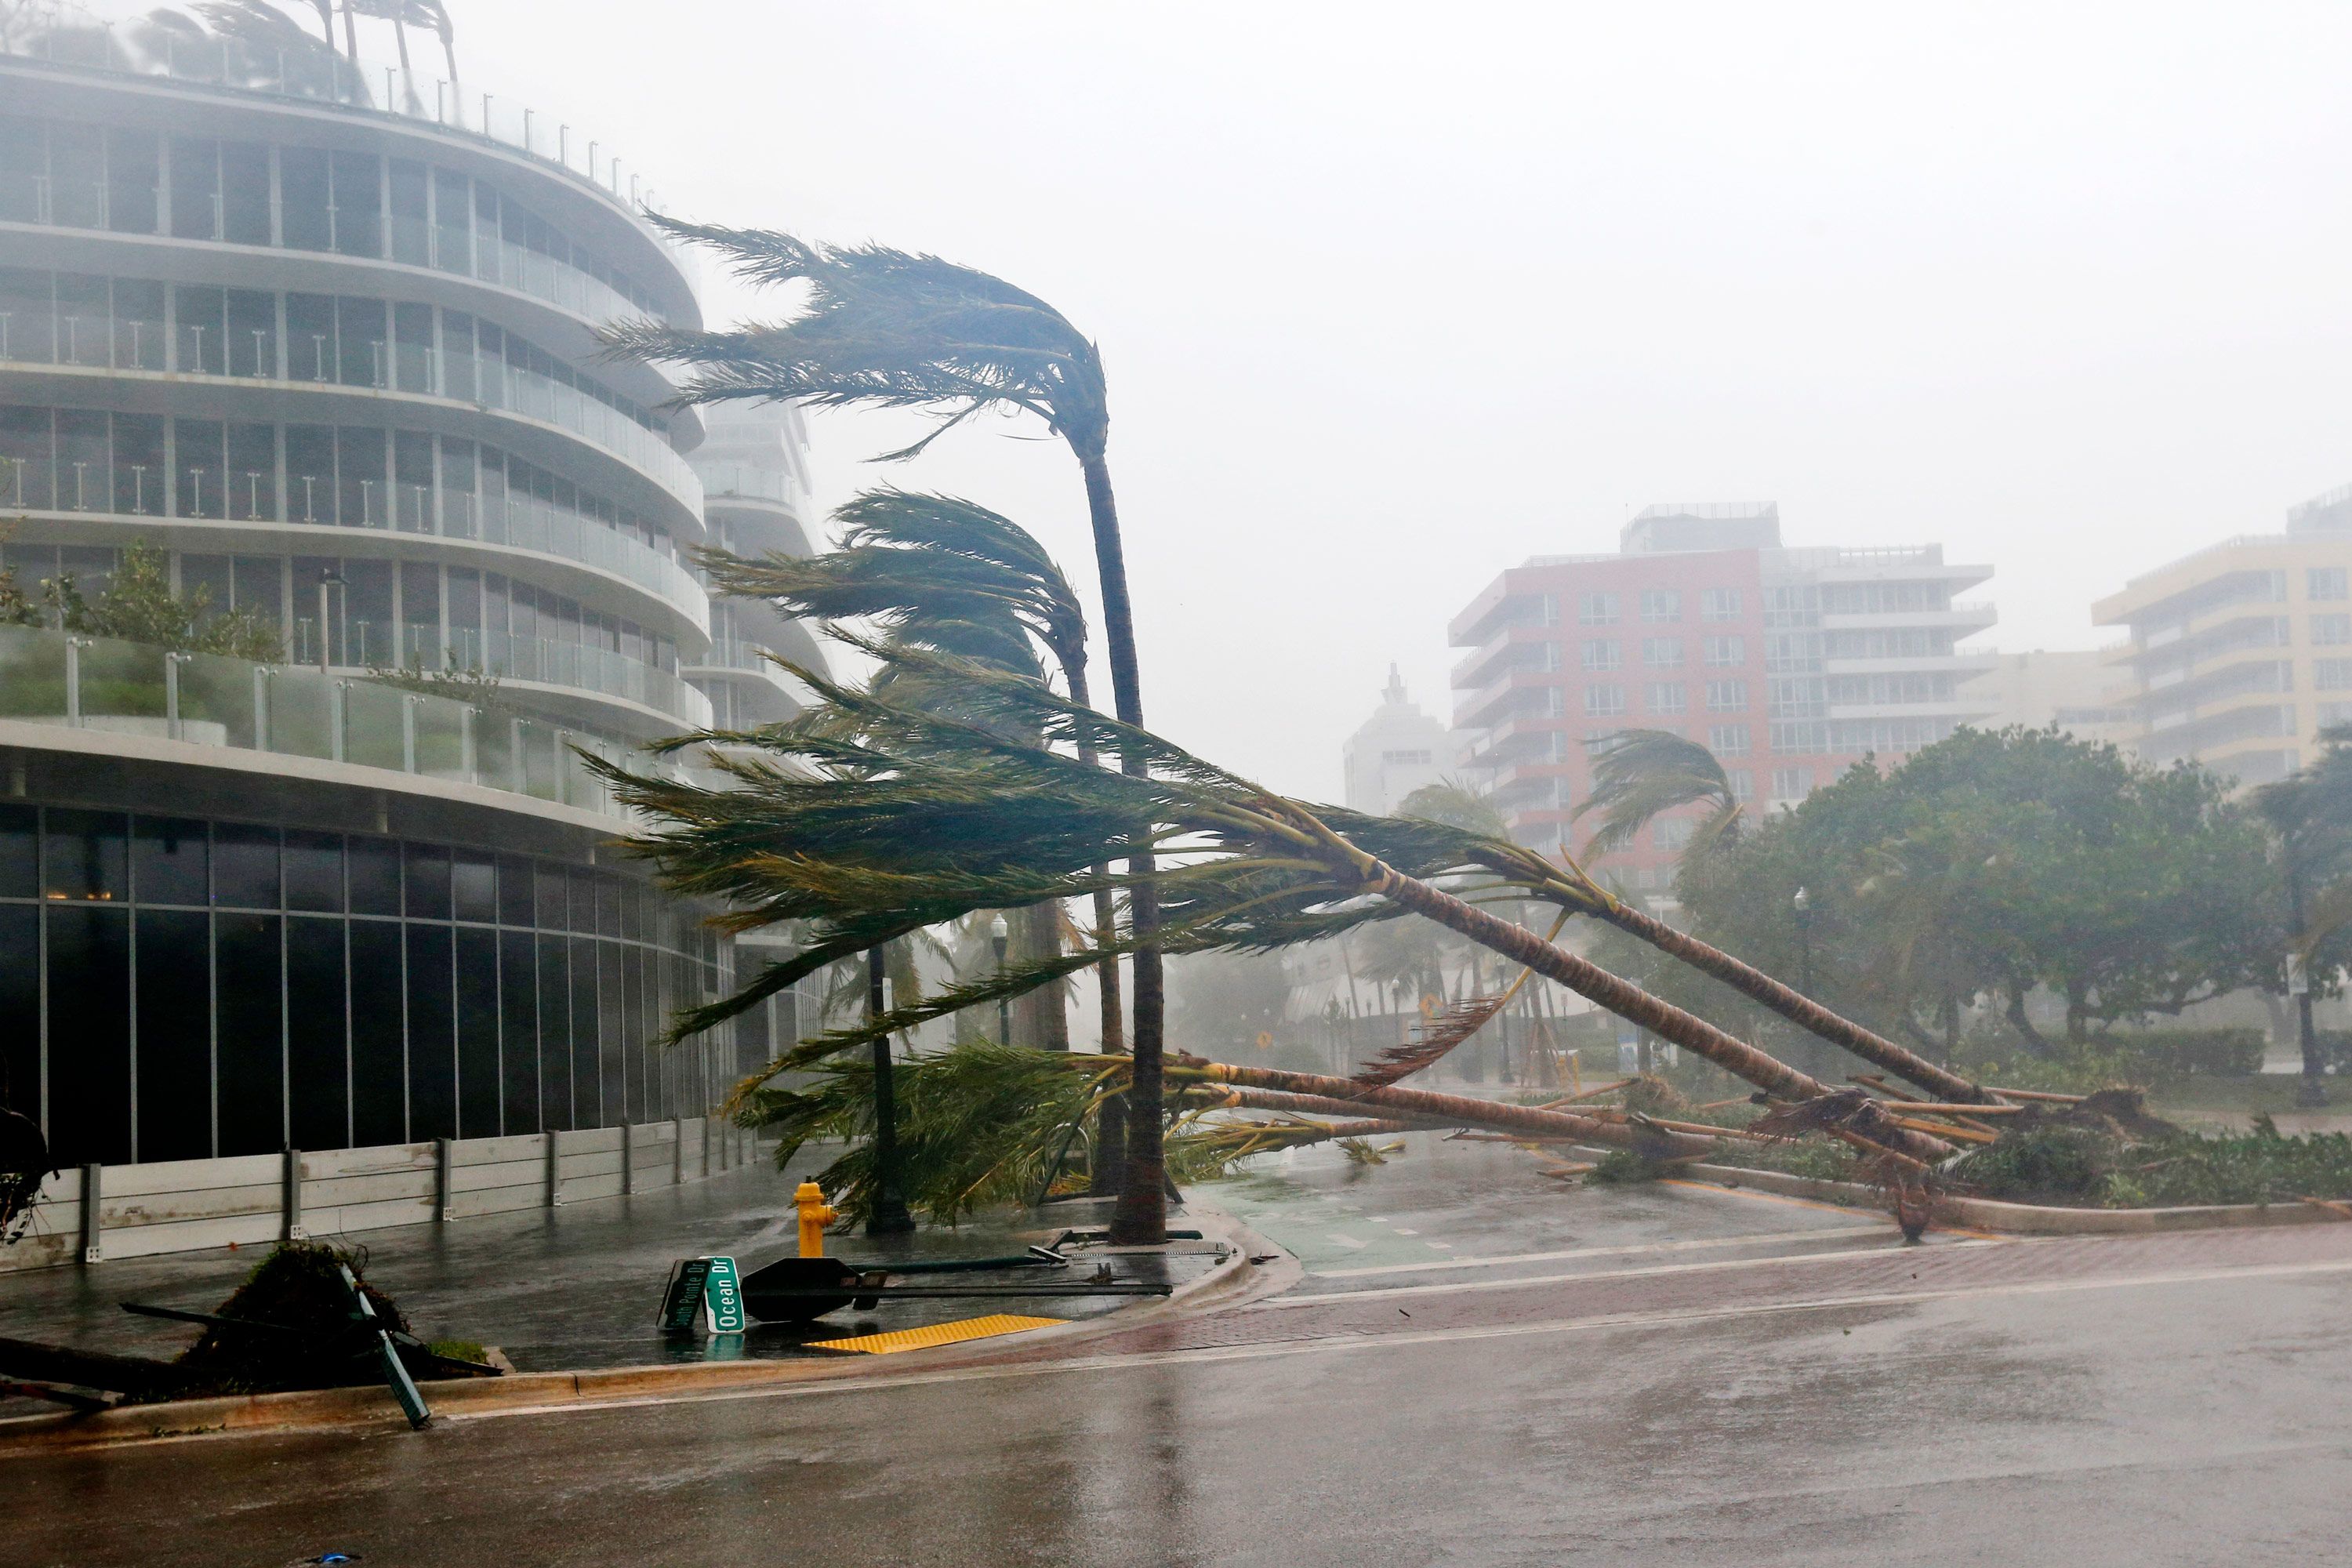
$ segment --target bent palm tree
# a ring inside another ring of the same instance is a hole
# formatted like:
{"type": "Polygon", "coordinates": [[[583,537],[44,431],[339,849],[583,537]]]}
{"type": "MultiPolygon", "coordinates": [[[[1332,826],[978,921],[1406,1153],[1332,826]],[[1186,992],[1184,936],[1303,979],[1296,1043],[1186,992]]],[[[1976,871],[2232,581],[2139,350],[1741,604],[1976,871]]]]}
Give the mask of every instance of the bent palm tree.
{"type": "Polygon", "coordinates": [[[1691,846],[1696,851],[1738,831],[1743,809],[1719,761],[1708,748],[1664,730],[1634,729],[1616,732],[1594,760],[1594,792],[1574,810],[1575,818],[1598,810],[1602,822],[1585,848],[1594,858],[1627,846],[1644,825],[1664,813],[1698,803],[1710,808],[1695,831],[1691,846]]]}
{"type": "MultiPolygon", "coordinates": [[[[692,367],[680,396],[688,402],[788,398],[816,407],[864,405],[933,410],[939,422],[922,439],[882,457],[905,459],[985,409],[1013,410],[1036,416],[1067,445],[1081,467],[1096,552],[1116,713],[1127,726],[1143,725],[1138,660],[1123,547],[1107,458],[1108,387],[1097,348],[1046,301],[989,274],[938,258],[874,246],[829,247],[775,232],[691,225],[658,218],[674,235],[720,252],[740,275],[756,283],[806,286],[802,310],[789,321],[724,332],[693,331],[646,321],[606,327],[602,335],[613,354],[692,367]]],[[[1122,1242],[1158,1242],[1165,1230],[1160,1089],[1165,1000],[1160,949],[1148,939],[1159,921],[1153,885],[1147,875],[1129,888],[1129,925],[1144,940],[1132,951],[1135,1081],[1129,1103],[1129,1173],[1113,1228],[1122,1242]]],[[[1122,769],[1140,777],[1144,757],[1121,753],[1122,769]]],[[[1148,873],[1150,848],[1136,845],[1125,850],[1148,873]]]]}
{"type": "MultiPolygon", "coordinates": [[[[1106,845],[1146,848],[1108,881],[1130,891],[1149,880],[1164,900],[1166,924],[1126,939],[1129,950],[1149,940],[1172,952],[1265,951],[1412,913],[1436,921],[1787,1100],[1827,1097],[1829,1087],[1576,955],[1475,906],[1478,899],[1609,901],[1589,880],[1574,884],[1524,851],[1434,823],[1307,807],[1027,682],[965,662],[864,643],[865,652],[966,682],[955,720],[898,704],[882,693],[851,691],[802,670],[829,711],[753,733],[718,738],[846,774],[840,782],[814,783],[772,763],[726,759],[738,787],[715,789],[604,768],[624,800],[658,825],[635,841],[676,889],[727,904],[722,924],[742,931],[786,921],[808,922],[812,939],[795,958],[770,968],[732,997],[680,1015],[673,1034],[687,1034],[730,1016],[847,952],[971,911],[1085,895],[1102,884],[1106,845]],[[1081,737],[1150,764],[1142,774],[1086,767],[1063,752],[1081,737]],[[1016,730],[1042,736],[1043,745],[1004,738],[1016,730]]],[[[916,1005],[800,1043],[761,1075],[804,1065],[893,1032],[1047,983],[1093,960],[1062,955],[940,993],[916,1005]]],[[[1893,1123],[1869,1102],[1839,1108],[1838,1126],[1916,1166],[1948,1156],[1948,1143],[1893,1123]]]]}

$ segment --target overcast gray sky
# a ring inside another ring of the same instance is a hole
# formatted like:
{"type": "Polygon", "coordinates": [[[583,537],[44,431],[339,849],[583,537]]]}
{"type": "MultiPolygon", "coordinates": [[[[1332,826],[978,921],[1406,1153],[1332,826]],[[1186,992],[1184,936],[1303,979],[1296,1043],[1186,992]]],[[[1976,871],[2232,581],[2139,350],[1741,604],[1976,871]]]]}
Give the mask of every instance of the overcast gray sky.
{"type": "MultiPolygon", "coordinates": [[[[1103,343],[1113,387],[1113,458],[1136,585],[1149,713],[1171,736],[1291,790],[1336,795],[1339,750],[1396,660],[1423,705],[1447,706],[1445,620],[1498,570],[1532,553],[1609,549],[1629,512],[1654,500],[1778,499],[1790,543],[1943,542],[1953,557],[1994,563],[1999,647],[2094,646],[2088,604],[2135,573],[2233,532],[2275,530],[2287,504],[2352,479],[2350,9],[2320,5],[1507,5],[988,4],[454,0],[468,84],[535,100],[649,174],[666,205],[689,216],[931,250],[997,272],[1050,299],[1103,343]]],[[[897,432],[874,415],[822,419],[815,455],[827,504],[879,478],[968,493],[1031,524],[1091,590],[1081,490],[1066,454],[1020,425],[988,426],[898,471],[863,466],[897,432]]]]}

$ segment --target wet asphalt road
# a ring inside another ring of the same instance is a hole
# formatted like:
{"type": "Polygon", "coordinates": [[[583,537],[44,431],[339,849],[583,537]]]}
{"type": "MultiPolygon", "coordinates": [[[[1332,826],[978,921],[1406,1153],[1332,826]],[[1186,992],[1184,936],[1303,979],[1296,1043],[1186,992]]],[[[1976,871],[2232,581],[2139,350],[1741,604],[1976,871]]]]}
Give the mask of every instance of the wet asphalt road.
{"type": "Polygon", "coordinates": [[[428,1431],[205,1440],[7,1462],[10,1563],[278,1564],[342,1550],[370,1564],[765,1563],[869,1564],[1908,1563],[2243,1564],[2341,1561],[2352,1525],[2352,1227],[2006,1243],[1959,1236],[1904,1250],[1881,1223],[1786,1202],[1684,1187],[1591,1192],[1549,1183],[1516,1151],[1417,1142],[1409,1156],[1368,1173],[1309,1155],[1285,1171],[1206,1191],[1315,1270],[1292,1293],[1098,1341],[946,1372],[883,1359],[859,1382],[682,1404],[448,1422],[428,1431]]]}

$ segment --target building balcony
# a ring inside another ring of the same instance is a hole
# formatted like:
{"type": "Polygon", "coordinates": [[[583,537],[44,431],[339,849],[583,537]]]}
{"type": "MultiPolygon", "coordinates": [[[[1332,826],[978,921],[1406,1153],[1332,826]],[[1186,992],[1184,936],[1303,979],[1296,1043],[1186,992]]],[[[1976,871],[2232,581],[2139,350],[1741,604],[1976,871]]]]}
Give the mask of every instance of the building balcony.
{"type": "Polygon", "coordinates": [[[1823,631],[1913,628],[1948,629],[1960,637],[1989,628],[1998,621],[1997,611],[1991,604],[1953,604],[1948,609],[1843,613],[1822,612],[1819,625],[1823,631]]]}
{"type": "Polygon", "coordinates": [[[116,746],[195,763],[212,751],[310,759],[341,765],[334,776],[358,786],[404,774],[404,790],[440,784],[491,791],[625,821],[628,815],[578,754],[581,750],[639,772],[676,773],[677,769],[593,735],[492,705],[401,689],[355,670],[321,671],[314,666],[257,664],[210,655],[174,655],[156,647],[26,627],[0,627],[0,723],[77,731],[72,750],[105,750],[116,746]]]}
{"type": "Polygon", "coordinates": [[[1957,699],[1941,701],[1899,701],[1845,704],[1831,702],[1825,715],[1832,720],[1949,719],[1961,721],[1986,717],[1994,710],[1991,705],[1983,701],[1957,699]]]}
{"type": "Polygon", "coordinates": [[[1820,668],[1824,676],[1861,676],[1910,674],[1950,674],[1963,678],[1991,671],[1999,667],[1998,654],[1969,652],[1929,656],[1845,658],[1824,658],[1820,668]]]}
{"type": "MultiPolygon", "coordinates": [[[[362,61],[355,68],[234,39],[180,37],[157,28],[138,59],[116,46],[110,28],[58,29],[0,52],[0,68],[13,79],[11,96],[30,110],[45,110],[59,99],[85,98],[95,86],[163,101],[155,116],[191,132],[202,129],[199,114],[166,107],[175,100],[281,116],[370,121],[405,156],[458,153],[460,162],[501,164],[524,176],[520,184],[559,191],[583,227],[621,236],[657,297],[644,302],[619,293],[593,275],[533,252],[476,259],[503,281],[593,320],[652,312],[688,327],[701,324],[691,286],[695,269],[680,247],[643,216],[639,172],[627,173],[606,143],[577,132],[569,123],[490,93],[468,93],[444,79],[388,63],[362,61]]],[[[54,187],[12,193],[18,205],[43,200],[47,222],[104,227],[104,192],[54,187]]]]}
{"type": "Polygon", "coordinates": [[[1506,718],[1532,716],[1520,711],[1518,705],[1559,682],[1557,673],[1533,670],[1510,670],[1494,683],[1470,694],[1457,704],[1454,727],[1460,729],[1490,729],[1506,718]]]}
{"type": "Polygon", "coordinates": [[[1456,664],[1451,673],[1449,685],[1455,689],[1473,688],[1485,684],[1489,678],[1505,672],[1497,667],[1499,661],[1525,656],[1519,651],[1559,640],[1560,628],[1538,623],[1516,623],[1500,628],[1489,640],[1456,664]]]}

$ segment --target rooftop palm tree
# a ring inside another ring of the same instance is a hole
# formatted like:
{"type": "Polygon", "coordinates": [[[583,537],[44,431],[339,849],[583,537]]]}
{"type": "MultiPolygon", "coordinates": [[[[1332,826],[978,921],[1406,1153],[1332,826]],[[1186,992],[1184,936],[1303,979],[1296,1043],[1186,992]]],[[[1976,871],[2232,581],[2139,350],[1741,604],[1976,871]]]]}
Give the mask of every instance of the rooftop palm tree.
{"type": "MultiPolygon", "coordinates": [[[[882,460],[910,458],[947,431],[989,410],[1034,415],[1067,445],[1081,469],[1092,527],[1116,712],[1122,723],[1139,729],[1144,721],[1131,603],[1108,457],[1108,388],[1098,348],[1045,300],[987,273],[935,258],[877,246],[825,247],[772,231],[692,225],[657,218],[673,235],[719,252],[738,274],[758,284],[802,286],[801,310],[788,319],[722,331],[688,331],[648,321],[611,326],[603,334],[613,354],[690,367],[680,396],[688,402],[791,399],[813,407],[874,406],[929,410],[938,420],[929,434],[882,460]]],[[[1130,927],[1145,940],[1135,947],[1129,1176],[1113,1228],[1125,1243],[1158,1242],[1165,1234],[1160,1090],[1165,1001],[1154,886],[1147,875],[1129,889],[1130,927]]],[[[1145,758],[1121,753],[1122,768],[1139,777],[1145,758]]],[[[1149,846],[1128,848],[1148,873],[1149,846]]]]}

